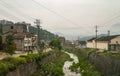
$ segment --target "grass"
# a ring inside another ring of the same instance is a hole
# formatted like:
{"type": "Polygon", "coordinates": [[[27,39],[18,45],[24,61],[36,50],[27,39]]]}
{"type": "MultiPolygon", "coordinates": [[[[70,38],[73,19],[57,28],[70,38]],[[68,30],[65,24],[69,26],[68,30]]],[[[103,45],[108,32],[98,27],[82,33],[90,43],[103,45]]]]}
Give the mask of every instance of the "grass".
{"type": "Polygon", "coordinates": [[[18,58],[10,57],[6,57],[8,58],[4,58],[3,60],[0,60],[0,75],[4,75],[8,72],[16,69],[18,65],[26,63],[26,59],[25,58],[17,57],[18,58]]]}
{"type": "Polygon", "coordinates": [[[116,58],[120,58],[120,53],[112,53],[112,52],[108,50],[104,50],[103,52],[100,52],[95,49],[87,48],[81,48],[80,50],[87,52],[88,54],[89,55],[93,53],[95,53],[99,55],[109,56],[112,57],[116,58]]]}
{"type": "Polygon", "coordinates": [[[115,58],[120,58],[120,53],[116,53],[106,52],[101,52],[96,54],[101,55],[103,55],[115,58]]]}
{"type": "Polygon", "coordinates": [[[53,55],[55,56],[50,56],[48,60],[42,60],[45,61],[43,64],[39,65],[40,67],[39,66],[40,71],[36,73],[35,73],[31,76],[64,76],[63,69],[62,69],[65,61],[72,60],[74,60],[70,58],[69,55],[68,55],[65,53],[57,51],[56,53],[55,51],[53,55]]]}
{"type": "Polygon", "coordinates": [[[79,62],[80,63],[75,64],[74,62],[73,64],[70,68],[72,72],[73,71],[77,73],[81,73],[82,75],[83,76],[101,76],[99,70],[98,72],[94,65],[92,65],[88,59],[83,56],[77,51],[70,51],[73,53],[78,56],[79,62]]]}
{"type": "Polygon", "coordinates": [[[88,53],[89,56],[91,53],[94,53],[98,51],[96,49],[84,48],[79,49],[88,53]]]}
{"type": "Polygon", "coordinates": [[[48,54],[53,54],[51,52],[47,53],[35,54],[23,55],[19,57],[7,57],[1,60],[0,61],[0,76],[4,76],[9,72],[15,70],[19,65],[28,63],[39,60],[44,57],[50,55],[48,54]]]}

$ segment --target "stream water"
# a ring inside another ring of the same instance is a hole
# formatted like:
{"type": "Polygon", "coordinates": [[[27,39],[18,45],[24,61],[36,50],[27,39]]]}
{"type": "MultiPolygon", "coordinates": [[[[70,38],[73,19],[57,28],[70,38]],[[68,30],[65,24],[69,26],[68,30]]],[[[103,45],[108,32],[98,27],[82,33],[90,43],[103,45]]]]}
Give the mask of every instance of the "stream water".
{"type": "Polygon", "coordinates": [[[78,63],[79,61],[78,62],[78,57],[71,53],[65,52],[66,53],[69,55],[70,55],[70,57],[74,60],[72,61],[67,61],[65,62],[63,67],[63,71],[65,75],[63,76],[81,76],[81,74],[80,73],[76,74],[76,73],[71,71],[69,68],[72,64],[73,62],[78,63]]]}

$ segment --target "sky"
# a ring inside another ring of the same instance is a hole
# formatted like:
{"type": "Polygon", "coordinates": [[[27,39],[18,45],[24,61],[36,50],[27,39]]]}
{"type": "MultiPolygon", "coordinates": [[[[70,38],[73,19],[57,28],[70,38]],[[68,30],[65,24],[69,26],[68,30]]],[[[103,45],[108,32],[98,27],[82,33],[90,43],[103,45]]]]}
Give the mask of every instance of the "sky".
{"type": "Polygon", "coordinates": [[[110,30],[111,32],[111,34],[119,34],[120,30],[119,27],[120,29],[120,0],[0,0],[0,19],[4,19],[16,22],[24,21],[28,23],[30,23],[34,26],[36,26],[32,23],[34,23],[35,19],[40,19],[42,28],[52,32],[61,36],[65,36],[68,39],[76,39],[79,37],[81,37],[93,35],[95,34],[95,27],[97,24],[98,28],[98,34],[107,34],[107,31],[110,30]]]}

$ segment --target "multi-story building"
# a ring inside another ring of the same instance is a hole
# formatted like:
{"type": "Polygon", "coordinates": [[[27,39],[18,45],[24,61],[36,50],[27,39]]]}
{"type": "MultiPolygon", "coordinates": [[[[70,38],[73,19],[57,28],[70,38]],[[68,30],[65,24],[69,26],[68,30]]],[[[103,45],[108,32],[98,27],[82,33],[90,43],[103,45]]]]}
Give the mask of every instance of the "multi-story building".
{"type": "Polygon", "coordinates": [[[27,35],[29,36],[25,36],[24,41],[24,50],[26,51],[30,50],[34,50],[37,49],[37,35],[31,35],[33,36],[27,35]]]}
{"type": "Polygon", "coordinates": [[[19,50],[21,51],[24,50],[24,40],[25,36],[30,34],[28,31],[28,26],[29,28],[30,24],[24,22],[20,23],[15,23],[15,24],[11,22],[12,23],[8,22],[2,21],[1,26],[2,30],[1,28],[2,39],[2,43],[5,43],[6,38],[8,35],[12,35],[14,38],[14,43],[18,51],[19,50]]]}

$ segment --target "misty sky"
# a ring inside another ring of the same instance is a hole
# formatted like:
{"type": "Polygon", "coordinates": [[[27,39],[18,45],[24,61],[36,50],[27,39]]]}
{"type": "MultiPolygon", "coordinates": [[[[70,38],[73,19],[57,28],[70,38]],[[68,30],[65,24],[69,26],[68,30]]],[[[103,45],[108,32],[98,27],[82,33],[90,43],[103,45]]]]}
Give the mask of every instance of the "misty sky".
{"type": "Polygon", "coordinates": [[[81,37],[95,34],[95,25],[98,25],[99,34],[106,34],[107,32],[107,30],[111,30],[111,34],[119,34],[120,30],[120,0],[33,0],[0,0],[0,19],[5,19],[10,20],[16,22],[21,21],[25,21],[34,25],[33,23],[35,20],[36,19],[40,19],[42,23],[41,25],[43,29],[46,29],[52,32],[66,37],[70,39],[78,38],[78,36],[81,37]]]}

